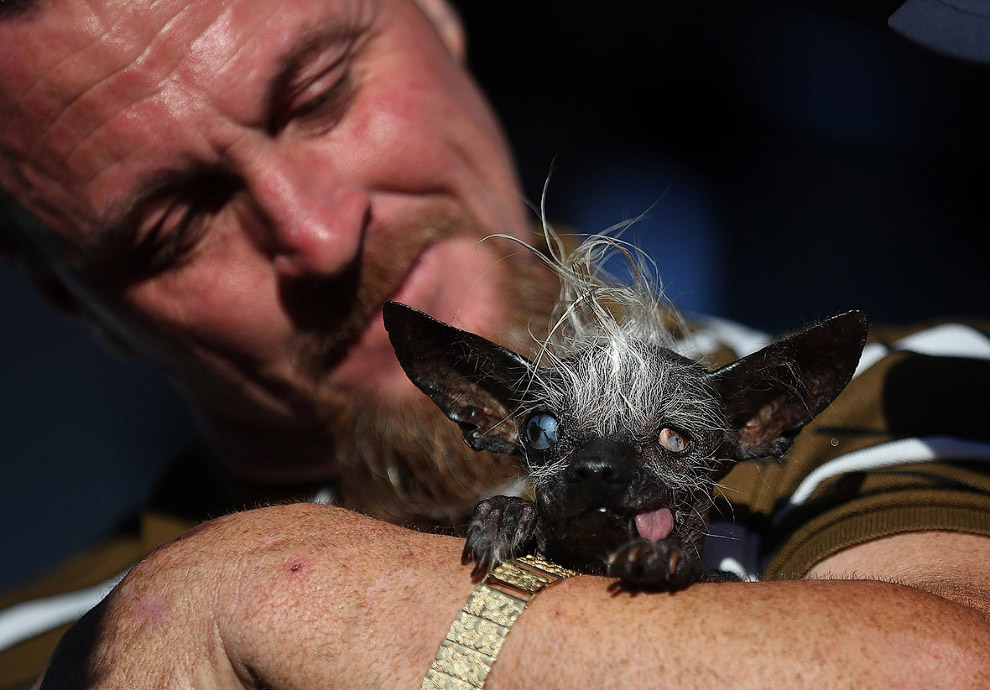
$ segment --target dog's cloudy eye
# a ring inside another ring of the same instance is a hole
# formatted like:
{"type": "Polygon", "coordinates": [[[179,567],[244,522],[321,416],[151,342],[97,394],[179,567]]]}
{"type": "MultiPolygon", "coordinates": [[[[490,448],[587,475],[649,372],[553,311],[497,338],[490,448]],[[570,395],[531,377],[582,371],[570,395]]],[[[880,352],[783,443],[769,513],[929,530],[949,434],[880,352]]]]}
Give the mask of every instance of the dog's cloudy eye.
{"type": "Polygon", "coordinates": [[[559,428],[557,419],[552,415],[545,413],[538,413],[533,415],[527,420],[524,431],[525,441],[530,448],[537,450],[546,450],[553,446],[559,439],[559,428]]]}
{"type": "Polygon", "coordinates": [[[688,447],[690,442],[687,437],[669,428],[664,428],[659,432],[658,441],[661,446],[667,450],[676,453],[684,452],[688,447]]]}

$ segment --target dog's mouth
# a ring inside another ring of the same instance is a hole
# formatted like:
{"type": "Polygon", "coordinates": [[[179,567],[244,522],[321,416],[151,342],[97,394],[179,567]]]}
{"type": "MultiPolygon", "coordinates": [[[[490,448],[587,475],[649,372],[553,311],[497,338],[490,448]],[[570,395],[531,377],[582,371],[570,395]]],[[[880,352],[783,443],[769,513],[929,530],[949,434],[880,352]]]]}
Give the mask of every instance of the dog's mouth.
{"type": "Polygon", "coordinates": [[[654,541],[665,539],[674,531],[674,512],[668,507],[664,506],[633,512],[629,512],[601,506],[585,510],[579,514],[568,519],[559,531],[564,534],[585,539],[605,539],[611,541],[621,541],[638,538],[654,541]]]}
{"type": "Polygon", "coordinates": [[[632,540],[643,539],[654,541],[666,539],[674,533],[675,525],[674,510],[664,505],[648,508],[621,508],[599,505],[565,516],[559,516],[549,524],[555,549],[562,561],[590,568],[600,565],[603,555],[611,552],[632,540]]]}

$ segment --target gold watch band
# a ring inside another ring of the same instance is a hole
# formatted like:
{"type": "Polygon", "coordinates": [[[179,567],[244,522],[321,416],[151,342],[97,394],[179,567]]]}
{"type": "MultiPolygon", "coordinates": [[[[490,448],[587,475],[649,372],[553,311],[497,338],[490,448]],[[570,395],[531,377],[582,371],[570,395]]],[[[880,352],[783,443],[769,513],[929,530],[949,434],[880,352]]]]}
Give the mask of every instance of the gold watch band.
{"type": "Polygon", "coordinates": [[[478,690],[482,688],[508,632],[529,601],[543,588],[578,573],[535,556],[527,555],[501,564],[495,568],[476,586],[452,624],[436,655],[421,686],[421,690],[478,690]]]}

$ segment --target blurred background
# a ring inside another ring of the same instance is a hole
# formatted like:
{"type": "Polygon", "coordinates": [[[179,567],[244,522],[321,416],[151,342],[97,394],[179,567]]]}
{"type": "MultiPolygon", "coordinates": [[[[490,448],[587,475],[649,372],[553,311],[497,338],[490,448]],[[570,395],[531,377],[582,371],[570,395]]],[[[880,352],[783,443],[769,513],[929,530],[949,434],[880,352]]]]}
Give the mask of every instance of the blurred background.
{"type": "MultiPolygon", "coordinates": [[[[548,215],[554,223],[588,233],[644,215],[627,233],[655,256],[669,294],[688,311],[716,314],[768,331],[788,330],[848,308],[864,308],[875,322],[912,322],[939,316],[990,316],[983,249],[990,220],[990,69],[936,55],[897,36],[885,22],[901,1],[688,2],[660,0],[479,3],[456,1],[468,28],[471,64],[511,135],[528,198],[537,203],[549,172],[548,215]]],[[[5,556],[0,562],[0,587],[31,577],[66,552],[97,539],[139,506],[167,461],[194,438],[193,426],[178,395],[147,365],[109,355],[77,325],[58,318],[15,270],[3,263],[0,267],[0,420],[6,439],[0,495],[0,527],[5,556]]]]}

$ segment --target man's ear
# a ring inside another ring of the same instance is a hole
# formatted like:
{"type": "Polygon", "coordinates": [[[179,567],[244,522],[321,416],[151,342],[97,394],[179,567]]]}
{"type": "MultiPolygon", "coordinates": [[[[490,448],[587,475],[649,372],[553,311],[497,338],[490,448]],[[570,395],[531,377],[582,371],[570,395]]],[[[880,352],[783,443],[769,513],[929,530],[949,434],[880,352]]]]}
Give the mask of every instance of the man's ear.
{"type": "Polygon", "coordinates": [[[459,16],[451,4],[446,0],[416,0],[417,4],[431,22],[449,51],[459,63],[463,64],[466,60],[466,32],[459,16]]]}
{"type": "Polygon", "coordinates": [[[712,373],[710,380],[721,399],[730,422],[737,432],[736,459],[771,456],[779,457],[792,447],[796,435],[839,394],[852,378],[864,346],[868,328],[866,318],[861,312],[853,311],[832,318],[776,342],[712,373]]]}
{"type": "Polygon", "coordinates": [[[399,362],[413,383],[432,399],[449,418],[459,424],[466,443],[473,449],[501,453],[517,453],[518,423],[510,416],[513,406],[513,391],[518,383],[527,380],[534,368],[529,361],[513,352],[474,334],[452,327],[410,307],[389,301],[383,308],[385,326],[399,362]]]}

